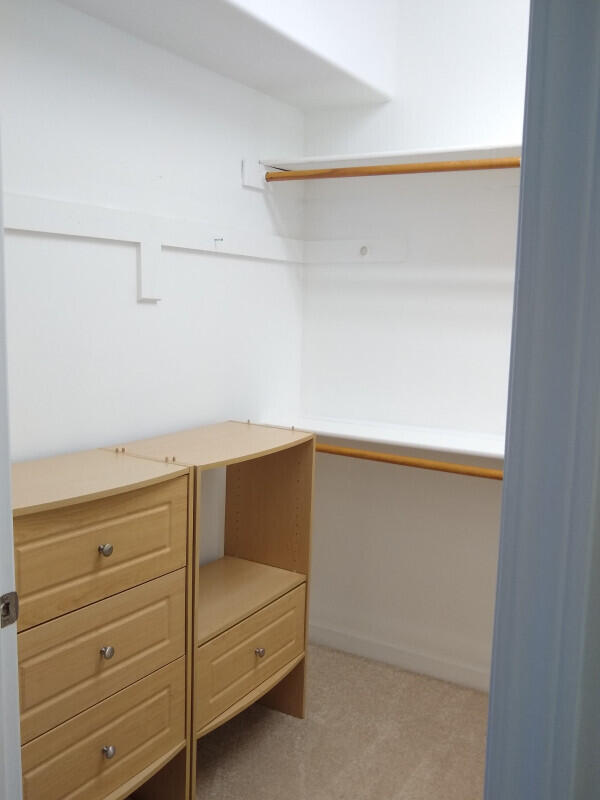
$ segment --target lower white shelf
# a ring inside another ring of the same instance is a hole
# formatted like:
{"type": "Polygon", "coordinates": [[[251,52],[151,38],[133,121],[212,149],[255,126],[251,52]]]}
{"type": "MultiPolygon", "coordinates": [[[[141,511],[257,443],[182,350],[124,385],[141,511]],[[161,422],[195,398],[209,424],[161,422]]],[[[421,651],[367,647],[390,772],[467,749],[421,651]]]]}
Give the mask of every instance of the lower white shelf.
{"type": "MultiPolygon", "coordinates": [[[[339,438],[436,451],[485,457],[504,458],[505,435],[486,434],[478,432],[427,427],[422,427],[319,417],[301,417],[293,421],[286,423],[285,428],[293,425],[296,429],[309,431],[321,436],[339,438]]],[[[271,419],[267,423],[275,424],[271,419]]]]}

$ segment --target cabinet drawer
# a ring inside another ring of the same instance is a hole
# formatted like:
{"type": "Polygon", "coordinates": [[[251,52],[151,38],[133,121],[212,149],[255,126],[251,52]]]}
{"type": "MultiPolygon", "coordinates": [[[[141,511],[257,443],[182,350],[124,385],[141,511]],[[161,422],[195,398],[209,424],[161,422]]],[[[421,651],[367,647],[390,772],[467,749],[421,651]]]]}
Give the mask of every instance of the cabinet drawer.
{"type": "Polygon", "coordinates": [[[25,800],[100,800],[176,747],[185,743],[185,659],[181,658],[22,747],[23,785],[25,800]],[[103,747],[115,747],[114,757],[108,759],[103,751],[103,747]]]}
{"type": "Polygon", "coordinates": [[[196,731],[201,728],[252,690],[286,664],[304,651],[305,584],[293,590],[222,634],[196,649],[196,731]],[[261,658],[255,651],[264,649],[264,654],[261,658]]]}
{"type": "Polygon", "coordinates": [[[186,561],[187,501],[188,477],[183,476],[147,488],[87,503],[15,518],[14,527],[16,577],[20,600],[19,630],[23,630],[184,566],[186,561]],[[112,545],[112,552],[108,557],[99,552],[99,545],[112,545]]]}
{"type": "Polygon", "coordinates": [[[25,743],[183,655],[185,651],[185,568],[18,634],[22,742],[25,743]],[[115,652],[107,658],[101,653],[101,649],[111,647],[115,652]]]}

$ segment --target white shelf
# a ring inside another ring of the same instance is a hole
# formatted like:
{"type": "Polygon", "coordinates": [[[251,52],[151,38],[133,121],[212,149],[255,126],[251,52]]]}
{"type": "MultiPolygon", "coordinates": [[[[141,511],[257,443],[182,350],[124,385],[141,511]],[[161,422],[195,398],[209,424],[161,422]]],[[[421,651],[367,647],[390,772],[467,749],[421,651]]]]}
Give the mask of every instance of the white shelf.
{"type": "Polygon", "coordinates": [[[376,443],[395,446],[501,459],[504,457],[504,436],[467,431],[447,429],[398,425],[381,423],[310,417],[302,417],[284,426],[312,432],[320,436],[376,443]]]}
{"type": "Polygon", "coordinates": [[[471,147],[442,150],[431,150],[370,153],[304,157],[300,158],[265,158],[261,159],[262,166],[289,170],[363,166],[375,166],[379,165],[446,161],[453,160],[465,160],[489,158],[521,157],[521,144],[495,147],[471,147]]]}
{"type": "Polygon", "coordinates": [[[327,48],[317,49],[308,42],[303,43],[276,21],[281,14],[270,13],[271,22],[252,12],[252,4],[227,0],[180,0],[176,3],[157,0],[59,0],[65,5],[72,7],[140,39],[290,104],[305,109],[321,107],[382,103],[390,99],[389,91],[369,77],[369,72],[356,70],[362,59],[335,59],[327,48]]]}

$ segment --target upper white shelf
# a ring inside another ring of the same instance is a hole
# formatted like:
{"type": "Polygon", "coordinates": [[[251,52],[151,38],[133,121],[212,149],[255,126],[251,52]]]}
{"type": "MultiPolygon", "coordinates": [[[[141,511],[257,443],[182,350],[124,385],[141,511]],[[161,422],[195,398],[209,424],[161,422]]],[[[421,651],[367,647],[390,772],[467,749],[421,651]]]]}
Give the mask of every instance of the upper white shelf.
{"type": "MultiPolygon", "coordinates": [[[[389,91],[369,68],[377,53],[366,59],[361,48],[342,47],[337,43],[345,39],[337,23],[333,51],[325,45],[332,37],[311,35],[310,25],[303,37],[298,35],[299,25],[292,23],[296,14],[303,21],[307,16],[300,3],[259,3],[243,0],[126,0],[59,0],[63,3],[122,30],[140,39],[290,104],[305,109],[317,107],[380,103],[390,99],[389,91]],[[263,14],[256,11],[264,5],[263,14]]],[[[314,12],[317,18],[316,33],[329,30],[335,22],[335,8],[314,3],[314,12]]]]}
{"type": "Polygon", "coordinates": [[[428,162],[438,162],[496,158],[509,158],[521,156],[521,145],[509,145],[496,147],[460,148],[442,150],[438,149],[430,150],[374,152],[359,154],[339,154],[324,156],[313,156],[298,158],[262,158],[261,163],[266,167],[287,170],[296,170],[369,166],[380,166],[392,164],[404,164],[428,162]]]}
{"type": "Polygon", "coordinates": [[[294,424],[295,429],[309,431],[322,436],[376,443],[395,446],[484,457],[504,458],[504,436],[457,430],[346,420],[312,417],[300,417],[294,424]]]}

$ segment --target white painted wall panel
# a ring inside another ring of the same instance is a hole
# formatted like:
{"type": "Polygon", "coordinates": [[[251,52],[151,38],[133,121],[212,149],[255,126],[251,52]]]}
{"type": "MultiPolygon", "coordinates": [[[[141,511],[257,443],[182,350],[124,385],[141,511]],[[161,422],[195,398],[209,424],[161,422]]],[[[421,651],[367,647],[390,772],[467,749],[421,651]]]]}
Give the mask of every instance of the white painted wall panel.
{"type": "Polygon", "coordinates": [[[314,640],[430,675],[487,690],[488,684],[498,540],[498,519],[502,485],[494,481],[432,473],[320,454],[317,459],[310,632],[314,640]]]}
{"type": "Polygon", "coordinates": [[[5,163],[4,191],[146,212],[160,216],[195,218],[242,229],[258,226],[267,232],[298,237],[302,232],[301,187],[281,194],[274,209],[263,192],[241,188],[241,160],[265,152],[302,148],[303,116],[298,110],[207,70],[51,0],[0,0],[0,85],[5,163]]]}
{"type": "Polygon", "coordinates": [[[518,171],[509,171],[453,175],[392,177],[316,182],[308,187],[306,224],[310,239],[380,239],[385,242],[406,235],[407,245],[398,252],[398,263],[317,265],[306,268],[303,367],[303,413],[309,417],[328,417],[451,429],[503,435],[505,423],[517,219],[518,171]]]}
{"type": "MultiPolygon", "coordinates": [[[[310,240],[407,239],[397,263],[312,266],[306,270],[303,365],[303,411],[304,415],[444,428],[504,436],[516,241],[519,173],[513,171],[462,175],[413,176],[314,182],[307,188],[306,235],[310,240]]],[[[314,556],[315,574],[311,602],[312,633],[321,641],[482,688],[488,681],[497,558],[501,485],[325,456],[318,458],[314,556]]],[[[388,104],[372,108],[311,111],[306,120],[305,152],[307,156],[519,144],[522,130],[529,3],[525,0],[447,3],[440,0],[401,2],[400,45],[396,53],[396,97],[388,104]]]]}
{"type": "Polygon", "coordinates": [[[458,147],[511,145],[520,142],[522,133],[529,6],[529,0],[463,0],[451,3],[444,0],[400,0],[399,43],[396,50],[395,83],[392,102],[377,107],[354,109],[313,110],[307,117],[305,153],[309,155],[458,147]]]}
{"type": "Polygon", "coordinates": [[[6,238],[10,396],[13,453],[16,458],[33,457],[41,453],[75,450],[228,418],[251,419],[297,402],[301,315],[299,275],[295,267],[169,251],[163,253],[163,299],[157,307],[135,303],[136,259],[133,246],[11,233],[6,238]]]}
{"type": "MultiPolygon", "coordinates": [[[[20,459],[104,444],[230,417],[247,418],[295,407],[299,396],[302,291],[297,265],[167,250],[161,256],[159,305],[136,304],[136,247],[116,242],[11,232],[6,237],[6,277],[8,297],[8,354],[13,457],[20,459]]],[[[301,147],[303,118],[298,111],[137,40],[51,0],[1,1],[0,6],[0,94],[6,191],[204,222],[261,235],[297,236],[302,230],[301,187],[295,187],[271,206],[268,194],[241,187],[241,159],[268,141],[277,150],[301,147]]]]}
{"type": "MultiPolygon", "coordinates": [[[[317,182],[307,194],[307,229],[311,239],[370,236],[384,239],[406,234],[407,246],[403,261],[396,264],[341,264],[306,267],[303,348],[303,411],[305,415],[450,429],[503,437],[506,411],[517,215],[518,173],[503,172],[447,176],[418,176],[317,182]]],[[[315,640],[418,671],[484,689],[488,686],[498,545],[501,484],[479,479],[467,479],[322,455],[317,464],[313,590],[311,594],[311,625],[315,640]]],[[[454,460],[446,452],[441,460],[454,460]]],[[[366,449],[382,449],[365,443],[366,449]]]]}

